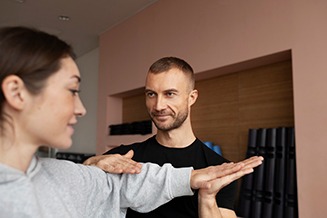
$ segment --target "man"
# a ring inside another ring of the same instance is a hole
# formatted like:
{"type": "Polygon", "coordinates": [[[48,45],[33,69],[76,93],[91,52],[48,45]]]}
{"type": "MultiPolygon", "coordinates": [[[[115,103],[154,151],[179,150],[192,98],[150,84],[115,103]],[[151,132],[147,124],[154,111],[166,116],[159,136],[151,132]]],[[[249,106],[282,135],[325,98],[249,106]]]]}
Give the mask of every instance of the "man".
{"type": "MultiPolygon", "coordinates": [[[[175,167],[186,167],[191,166],[195,169],[200,169],[209,166],[222,164],[228,161],[208,148],[198,139],[195,136],[192,129],[190,117],[191,107],[196,101],[198,96],[198,91],[194,88],[195,84],[194,73],[192,67],[188,63],[181,59],[174,57],[165,57],[155,62],[149,69],[146,79],[145,90],[146,106],[151,119],[158,130],[156,135],[143,142],[129,145],[122,145],[107,152],[104,154],[125,154],[132,149],[134,152],[133,160],[140,162],[150,162],[159,164],[161,166],[165,163],[170,163],[175,167]]],[[[144,217],[176,217],[180,218],[187,217],[210,217],[237,218],[233,209],[236,192],[236,183],[232,183],[216,193],[211,193],[204,189],[199,190],[194,196],[186,196],[177,198],[171,201],[149,213],[139,213],[129,209],[127,213],[127,218],[144,217]]],[[[97,157],[88,161],[87,164],[94,164],[105,170],[104,161],[103,157],[97,157]]]]}

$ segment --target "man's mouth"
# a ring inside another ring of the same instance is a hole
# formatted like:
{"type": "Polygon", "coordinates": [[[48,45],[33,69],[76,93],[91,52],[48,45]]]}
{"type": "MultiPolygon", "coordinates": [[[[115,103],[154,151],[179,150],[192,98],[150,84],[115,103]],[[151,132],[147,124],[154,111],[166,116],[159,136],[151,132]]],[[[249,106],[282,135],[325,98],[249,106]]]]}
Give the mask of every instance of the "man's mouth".
{"type": "Polygon", "coordinates": [[[156,114],[152,114],[152,117],[155,119],[160,121],[165,120],[169,117],[171,116],[168,114],[162,114],[154,113],[156,114]]]}

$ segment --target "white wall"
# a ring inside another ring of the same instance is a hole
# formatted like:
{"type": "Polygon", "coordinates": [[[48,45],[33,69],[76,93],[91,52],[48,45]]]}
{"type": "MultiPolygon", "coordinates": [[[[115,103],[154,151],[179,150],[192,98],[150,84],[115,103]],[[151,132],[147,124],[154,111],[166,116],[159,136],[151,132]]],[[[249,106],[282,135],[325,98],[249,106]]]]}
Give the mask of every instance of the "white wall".
{"type": "Polygon", "coordinates": [[[65,151],[69,152],[88,153],[95,153],[96,149],[96,130],[97,120],[98,80],[98,74],[99,52],[98,48],[78,58],[76,62],[79,68],[82,80],[81,87],[81,91],[80,96],[83,103],[86,108],[87,112],[86,116],[78,120],[78,123],[75,127],[75,131],[73,137],[73,145],[70,149],[65,151]]]}

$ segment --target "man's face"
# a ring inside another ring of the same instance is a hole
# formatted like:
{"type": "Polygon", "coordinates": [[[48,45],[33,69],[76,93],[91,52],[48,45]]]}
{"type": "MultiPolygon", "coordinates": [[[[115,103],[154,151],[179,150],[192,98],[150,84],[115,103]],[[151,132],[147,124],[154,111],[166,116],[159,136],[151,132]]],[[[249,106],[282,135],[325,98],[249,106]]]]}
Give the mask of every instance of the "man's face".
{"type": "Polygon", "coordinates": [[[168,71],[156,74],[152,73],[148,73],[146,80],[145,90],[146,100],[146,106],[149,114],[152,120],[158,129],[164,131],[169,131],[181,127],[186,119],[189,119],[190,102],[189,100],[191,91],[190,85],[190,81],[186,75],[178,69],[174,68],[168,71]]]}

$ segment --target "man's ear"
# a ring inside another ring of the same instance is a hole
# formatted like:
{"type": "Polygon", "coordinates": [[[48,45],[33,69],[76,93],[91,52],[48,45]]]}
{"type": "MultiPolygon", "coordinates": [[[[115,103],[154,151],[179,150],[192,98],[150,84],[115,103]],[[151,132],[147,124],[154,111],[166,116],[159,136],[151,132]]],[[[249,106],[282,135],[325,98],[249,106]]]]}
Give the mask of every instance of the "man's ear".
{"type": "Polygon", "coordinates": [[[189,96],[189,105],[192,106],[196,101],[198,97],[198,90],[194,89],[195,90],[192,90],[189,96]]]}
{"type": "Polygon", "coordinates": [[[23,81],[22,80],[22,79],[15,75],[10,75],[5,78],[2,83],[1,86],[4,96],[8,104],[12,107],[19,110],[20,109],[22,109],[24,105],[24,98],[25,86],[23,81]]]}

